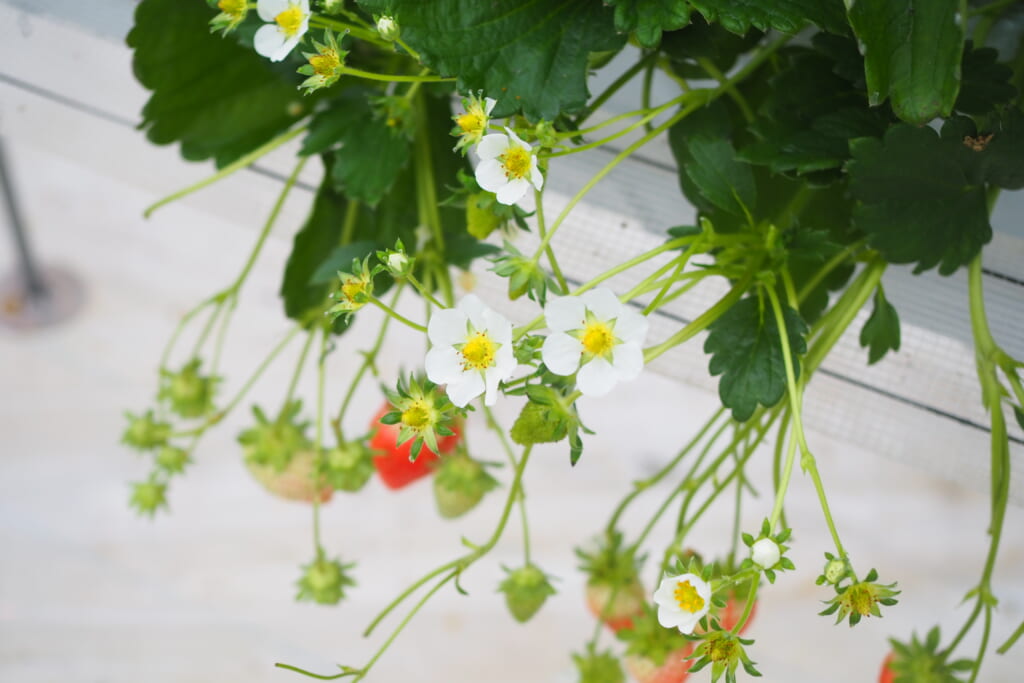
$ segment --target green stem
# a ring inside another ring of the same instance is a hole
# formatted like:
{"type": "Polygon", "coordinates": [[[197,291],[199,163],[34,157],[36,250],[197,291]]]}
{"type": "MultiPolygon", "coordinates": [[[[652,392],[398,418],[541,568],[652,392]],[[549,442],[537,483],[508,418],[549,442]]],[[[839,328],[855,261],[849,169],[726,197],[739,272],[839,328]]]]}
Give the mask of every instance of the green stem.
{"type": "Polygon", "coordinates": [[[1004,644],[997,649],[997,653],[1001,655],[1005,654],[1014,646],[1016,642],[1024,633],[1024,622],[1022,622],[1004,644]]]}
{"type": "Polygon", "coordinates": [[[415,330],[426,333],[428,329],[424,326],[414,322],[403,316],[390,307],[379,300],[378,298],[371,296],[370,302],[385,312],[389,316],[415,330]]]}
{"type": "Polygon", "coordinates": [[[410,272],[405,278],[417,291],[422,297],[435,306],[439,308],[445,308],[445,305],[432,295],[429,287],[424,284],[419,282],[410,272]]]}
{"type": "MultiPolygon", "coordinates": [[[[357,388],[367,370],[374,365],[377,356],[383,344],[386,332],[392,319],[390,316],[385,316],[382,322],[377,335],[370,350],[364,353],[363,361],[351,381],[341,403],[338,413],[332,422],[332,426],[339,445],[344,442],[342,423],[357,388]]],[[[402,284],[398,282],[390,304],[391,309],[396,306],[401,292],[402,284]]]]}
{"type": "Polygon", "coordinates": [[[707,310],[683,328],[660,344],[646,349],[644,356],[645,364],[649,363],[670,349],[685,342],[708,327],[741,298],[750,285],[753,279],[753,274],[748,274],[731,288],[729,292],[707,310]]]}
{"type": "Polygon", "coordinates": [[[382,74],[370,72],[346,66],[341,66],[341,74],[369,80],[380,81],[394,83],[398,82],[415,83],[454,82],[456,78],[444,78],[437,76],[421,76],[390,74],[382,74]]]}
{"type": "MultiPolygon", "coordinates": [[[[629,505],[639,494],[655,485],[676,468],[682,460],[704,437],[716,422],[721,418],[725,411],[725,407],[720,407],[689,442],[678,452],[670,462],[652,476],[647,479],[634,482],[632,491],[622,499],[614,511],[606,527],[606,533],[610,535],[615,531],[619,519],[629,505]]],[[[725,422],[719,429],[719,434],[729,422],[725,422]]],[[[716,434],[711,443],[718,438],[716,434]]]]}
{"type": "Polygon", "coordinates": [[[311,672],[295,666],[279,662],[274,665],[276,669],[279,668],[301,674],[311,678],[322,680],[335,680],[347,676],[353,676],[357,674],[355,671],[345,672],[333,675],[322,675],[311,672]]]}
{"type": "Polygon", "coordinates": [[[201,425],[193,429],[183,432],[175,433],[173,437],[182,437],[201,434],[208,428],[224,419],[237,405],[244,397],[267,368],[295,336],[302,330],[302,326],[294,326],[285,336],[270,352],[246,381],[226,407],[211,416],[201,425]]]}
{"type": "Polygon", "coordinates": [[[736,103],[745,119],[748,124],[752,123],[755,118],[753,113],[742,94],[736,88],[734,82],[730,82],[728,78],[707,58],[698,58],[698,63],[704,70],[704,71],[721,85],[729,96],[736,103]]]}
{"type": "Polygon", "coordinates": [[[484,544],[480,546],[474,546],[473,552],[438,567],[419,579],[406,589],[377,615],[364,632],[364,636],[370,635],[376,626],[393,610],[410,595],[432,578],[446,571],[454,569],[455,576],[462,572],[478,559],[490,551],[500,538],[507,524],[513,504],[521,493],[521,481],[533,446],[527,446],[519,460],[515,471],[514,478],[499,521],[490,539],[484,544]]]}
{"type": "Polygon", "coordinates": [[[288,412],[288,408],[292,401],[299,379],[301,375],[308,352],[312,344],[316,330],[314,329],[307,332],[307,339],[301,350],[294,370],[280,411],[278,415],[278,421],[283,420],[288,412]]]}
{"type": "MultiPolygon", "coordinates": [[[[560,294],[568,294],[569,287],[559,265],[554,252],[549,244],[545,251],[550,266],[560,288],[560,294]]],[[[534,189],[535,201],[535,211],[538,234],[542,240],[546,235],[546,227],[543,206],[543,194],[541,190],[534,189]]]]}
{"type": "MultiPolygon", "coordinates": [[[[644,109],[650,109],[653,84],[654,71],[657,63],[652,61],[645,70],[642,83],[641,98],[641,104],[644,109]]],[[[643,125],[647,132],[651,132],[653,127],[649,121],[643,125]]]]}
{"type": "Polygon", "coordinates": [[[731,634],[737,635],[749,619],[755,603],[761,577],[759,572],[753,579],[743,612],[738,620],[731,630],[731,634]]]}
{"type": "MultiPolygon", "coordinates": [[[[484,405],[483,410],[489,427],[494,431],[502,445],[513,471],[517,468],[517,462],[511,444],[505,431],[499,424],[488,406],[484,405]]],[[[525,498],[525,491],[518,500],[523,535],[524,559],[526,565],[531,564],[530,536],[525,498]]]]}
{"type": "Polygon", "coordinates": [[[587,119],[596,111],[609,99],[647,65],[647,63],[655,60],[657,56],[657,52],[651,52],[642,58],[622,74],[614,81],[599,95],[577,116],[576,121],[577,126],[587,119]]]}
{"type": "Polygon", "coordinates": [[[157,209],[216,182],[251,164],[260,158],[306,131],[308,126],[301,126],[284,133],[238,159],[207,178],[172,194],[156,202],[145,209],[143,214],[147,219],[157,209]]]}
{"type": "Polygon", "coordinates": [[[395,42],[400,46],[414,59],[418,62],[422,63],[422,60],[419,54],[412,48],[403,40],[399,37],[395,38],[395,42]]]}
{"type": "Polygon", "coordinates": [[[387,41],[384,41],[375,30],[363,28],[321,15],[313,15],[310,20],[311,25],[325,28],[329,28],[342,33],[348,33],[356,38],[373,43],[379,46],[384,46],[388,45],[387,41]]]}
{"type": "Polygon", "coordinates": [[[326,358],[330,333],[330,328],[326,328],[322,331],[320,352],[318,360],[316,417],[315,428],[314,459],[312,511],[314,548],[318,556],[322,551],[320,524],[320,503],[321,475],[323,464],[323,430],[324,402],[326,367],[326,358]]]}

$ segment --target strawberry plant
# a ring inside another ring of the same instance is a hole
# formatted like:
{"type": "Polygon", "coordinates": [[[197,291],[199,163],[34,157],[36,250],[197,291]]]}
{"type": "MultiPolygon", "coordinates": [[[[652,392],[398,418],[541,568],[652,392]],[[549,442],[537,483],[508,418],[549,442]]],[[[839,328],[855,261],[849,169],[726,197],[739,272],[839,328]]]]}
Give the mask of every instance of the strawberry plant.
{"type": "MultiPolygon", "coordinates": [[[[853,626],[897,606],[900,588],[868,565],[862,549],[844,542],[804,419],[807,391],[844,334],[858,338],[866,364],[880,363],[901,349],[901,304],[885,288],[893,266],[949,278],[968,303],[975,364],[989,441],[990,512],[985,559],[962,623],[948,643],[933,628],[923,640],[897,641],[883,675],[898,681],[978,681],[994,642],[995,576],[1011,489],[1010,445],[1024,426],[1024,367],[989,325],[983,265],[999,195],[1024,188],[1024,54],[1020,3],[940,0],[606,0],[317,0],[140,0],[130,36],[135,76],[150,91],[140,126],[154,144],[177,144],[185,159],[214,162],[215,175],[154,204],[146,214],[292,145],[297,157],[241,271],[185,315],[160,357],[153,405],[129,414],[123,444],[152,458],[152,471],[132,487],[130,504],[146,516],[168,507],[174,479],[202,465],[200,440],[243,403],[249,391],[297,338],[303,342],[277,415],[254,409],[256,423],[239,436],[242,460],[269,491],[311,503],[314,553],[299,582],[299,599],[335,605],[354,584],[349,568],[322,547],[320,506],[336,492],[375,495],[367,483],[374,468],[386,487],[397,489],[431,475],[439,515],[450,520],[492,500],[500,511],[491,535],[431,569],[383,608],[366,633],[395,610],[406,610],[400,624],[363,665],[343,665],[329,677],[364,680],[429,598],[487,561],[511,524],[522,525],[523,562],[498,585],[513,619],[527,622],[555,593],[532,550],[524,478],[536,450],[563,452],[573,466],[610,425],[584,425],[586,401],[622,401],[620,390],[672,349],[704,354],[722,407],[649,476],[624,486],[594,544],[578,551],[594,628],[572,659],[583,683],[621,683],[625,666],[640,683],[758,676],[755,610],[767,621],[761,595],[778,581],[816,583],[823,615],[853,626]],[[696,212],[687,224],[650,225],[661,242],[646,249],[623,247],[607,268],[578,268],[592,247],[568,226],[599,185],[659,145],[670,156],[679,206],[696,212]],[[279,294],[291,329],[245,378],[221,376],[221,353],[244,285],[303,170],[319,174],[305,220],[293,229],[279,294]],[[795,566],[788,552],[809,521],[785,514],[797,462],[814,489],[829,540],[821,573],[795,566]],[[695,528],[717,513],[733,518],[725,561],[705,563],[688,548],[695,528]],[[383,384],[386,401],[363,438],[349,436],[355,392],[371,376],[383,384]],[[474,421],[509,465],[492,473],[469,455],[463,430],[474,421]],[[705,283],[717,294],[700,313],[684,320],[669,306],[705,283]],[[399,340],[412,374],[398,374],[377,361],[385,340],[399,340]],[[490,275],[506,298],[457,289],[469,270],[490,275]],[[597,160],[564,199],[568,157],[597,160]],[[317,383],[303,418],[298,387],[310,364],[317,383]],[[340,348],[358,364],[352,373],[328,372],[340,348]],[[752,461],[771,456],[771,480],[760,481],[752,461]],[[518,417],[504,425],[491,409],[501,401],[518,417]],[[196,337],[188,353],[178,344],[185,331],[196,337]],[[744,529],[752,509],[761,525],[744,529]]],[[[665,405],[656,416],[625,408],[620,426],[642,435],[648,420],[672,421],[693,406],[665,405]]],[[[999,653],[1012,649],[1024,626],[1000,637],[999,653]]]]}

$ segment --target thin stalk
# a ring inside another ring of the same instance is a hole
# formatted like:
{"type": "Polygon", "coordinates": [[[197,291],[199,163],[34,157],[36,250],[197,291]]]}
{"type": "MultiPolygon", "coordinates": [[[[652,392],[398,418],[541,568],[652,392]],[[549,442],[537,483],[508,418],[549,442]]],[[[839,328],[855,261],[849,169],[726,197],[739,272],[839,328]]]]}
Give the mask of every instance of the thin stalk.
{"type": "Polygon", "coordinates": [[[584,109],[576,119],[576,124],[578,125],[587,119],[620,89],[647,65],[647,63],[655,60],[657,56],[657,52],[652,52],[646,55],[624,72],[614,81],[584,109]]]}
{"type": "Polygon", "coordinates": [[[284,133],[238,159],[214,174],[196,183],[174,193],[156,202],[145,209],[143,214],[147,219],[158,208],[177,200],[216,182],[251,164],[260,158],[306,131],[308,126],[301,126],[284,133]]]}
{"type": "Polygon", "coordinates": [[[403,316],[379,300],[378,298],[371,296],[370,302],[385,312],[389,316],[411,328],[420,332],[426,333],[428,329],[424,326],[414,322],[403,316]]]}

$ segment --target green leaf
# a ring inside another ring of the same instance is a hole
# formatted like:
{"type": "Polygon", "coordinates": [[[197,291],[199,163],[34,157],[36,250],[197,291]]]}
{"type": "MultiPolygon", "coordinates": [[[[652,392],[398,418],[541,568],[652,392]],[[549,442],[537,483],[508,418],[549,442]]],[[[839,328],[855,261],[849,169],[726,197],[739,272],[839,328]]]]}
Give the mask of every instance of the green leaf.
{"type": "Polygon", "coordinates": [[[793,34],[802,28],[809,21],[832,33],[843,33],[848,31],[841,0],[688,0],[710,22],[716,21],[733,33],[742,35],[752,27],[765,31],[772,29],[793,34]]]}
{"type": "Polygon", "coordinates": [[[1017,422],[1022,431],[1024,429],[1024,410],[1017,406],[1013,406],[1014,414],[1017,422]]]}
{"type": "Polygon", "coordinates": [[[682,169],[707,200],[717,207],[741,218],[749,215],[756,205],[757,191],[750,167],[745,163],[737,160],[735,150],[728,140],[702,137],[688,139],[686,143],[690,159],[682,169]]]}
{"type": "MultiPolygon", "coordinates": [[[[786,374],[781,342],[774,315],[767,301],[758,296],[750,296],[738,302],[709,327],[710,333],[704,344],[704,351],[712,355],[709,366],[710,375],[722,375],[719,385],[719,395],[724,405],[732,410],[734,420],[745,421],[751,417],[758,405],[771,406],[781,399],[786,389],[786,374]]],[[[806,352],[806,326],[796,310],[783,306],[783,313],[795,374],[799,377],[799,356],[806,352]]]]}
{"type": "Polygon", "coordinates": [[[708,106],[697,110],[674,125],[669,131],[669,143],[679,171],[678,176],[681,189],[685,197],[698,209],[703,212],[709,212],[715,210],[715,204],[708,199],[686,171],[687,167],[694,166],[696,162],[689,146],[690,140],[702,137],[711,139],[720,138],[727,139],[731,137],[732,131],[728,110],[720,99],[708,106]]]}
{"type": "Polygon", "coordinates": [[[877,106],[888,97],[897,116],[907,122],[922,125],[939,116],[947,116],[951,113],[960,88],[960,68],[964,42],[962,19],[958,17],[959,5],[958,0],[859,0],[849,3],[848,18],[860,43],[860,50],[865,59],[865,71],[870,103],[877,106]]]}
{"type": "Polygon", "coordinates": [[[669,56],[671,67],[680,77],[702,79],[707,77],[707,73],[698,61],[706,58],[725,74],[731,69],[739,56],[754,48],[763,37],[763,32],[752,30],[741,36],[731,33],[718,24],[710,24],[699,14],[695,14],[688,25],[681,29],[663,34],[659,51],[669,56]]]}
{"type": "Polygon", "coordinates": [[[890,350],[897,352],[900,347],[900,323],[898,314],[894,306],[885,298],[883,288],[879,284],[875,294],[873,311],[861,330],[859,340],[861,347],[869,347],[869,365],[876,363],[890,350]]]}
{"type": "Polygon", "coordinates": [[[968,41],[968,48],[964,52],[961,68],[961,88],[955,104],[955,110],[974,115],[984,115],[994,110],[997,106],[1012,101],[1017,94],[1017,90],[1010,82],[1014,72],[1008,66],[998,63],[999,54],[996,49],[985,47],[973,49],[968,41]]]}
{"type": "Polygon", "coordinates": [[[942,139],[951,146],[971,183],[989,183],[1007,189],[1014,190],[1024,188],[1024,113],[1014,107],[1003,113],[1000,118],[993,121],[994,128],[980,134],[972,119],[961,116],[954,116],[946,122],[942,130],[942,139]]]}
{"type": "Polygon", "coordinates": [[[691,10],[686,0],[608,0],[608,4],[615,7],[614,22],[616,29],[621,32],[634,32],[637,40],[642,47],[658,47],[663,31],[671,31],[682,28],[689,23],[691,10]]]}
{"type": "Polygon", "coordinates": [[[403,39],[421,55],[424,64],[443,76],[456,76],[460,92],[482,91],[498,101],[494,114],[503,117],[520,109],[528,118],[554,120],[559,114],[581,109],[589,98],[586,83],[589,53],[619,49],[626,37],[615,32],[613,10],[593,0],[447,0],[359,0],[359,5],[372,14],[394,14],[400,22],[403,39]]]}
{"type": "Polygon", "coordinates": [[[940,274],[947,275],[972,259],[992,236],[987,210],[984,185],[970,183],[954,150],[931,129],[900,124],[890,128],[884,139],[864,138],[850,142],[853,158],[847,167],[850,178],[850,192],[855,201],[854,224],[866,233],[870,244],[892,263],[916,263],[915,273],[938,266],[940,274]]]}
{"type": "Polygon", "coordinates": [[[348,201],[334,189],[330,177],[326,175],[316,195],[311,212],[304,225],[295,236],[291,253],[286,264],[281,290],[286,316],[299,321],[312,309],[322,304],[330,289],[327,283],[314,283],[313,279],[325,256],[340,242],[348,201]]]}
{"type": "Polygon", "coordinates": [[[361,261],[366,257],[375,253],[379,246],[376,242],[368,240],[363,240],[336,247],[319,265],[310,278],[309,284],[325,284],[334,282],[339,271],[351,273],[354,259],[361,261]]]}
{"type": "Polygon", "coordinates": [[[265,143],[287,129],[308,110],[294,83],[283,79],[274,72],[269,61],[235,42],[210,33],[208,22],[214,14],[204,3],[175,0],[143,0],[136,9],[134,26],[127,37],[127,44],[134,49],[133,67],[136,78],[153,93],[143,108],[141,125],[151,142],[161,145],[180,142],[182,156],[189,160],[213,159],[220,168],[265,143]]]}

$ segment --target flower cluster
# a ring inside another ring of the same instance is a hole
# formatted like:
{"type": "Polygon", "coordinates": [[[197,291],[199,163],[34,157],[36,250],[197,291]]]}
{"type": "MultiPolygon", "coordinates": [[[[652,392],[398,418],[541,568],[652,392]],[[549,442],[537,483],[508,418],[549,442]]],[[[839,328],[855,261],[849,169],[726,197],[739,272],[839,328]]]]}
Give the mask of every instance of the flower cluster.
{"type": "Polygon", "coordinates": [[[257,0],[257,12],[261,20],[267,22],[254,34],[254,47],[257,53],[268,58],[272,61],[282,61],[297,46],[308,29],[310,17],[309,0],[257,0]]]}

